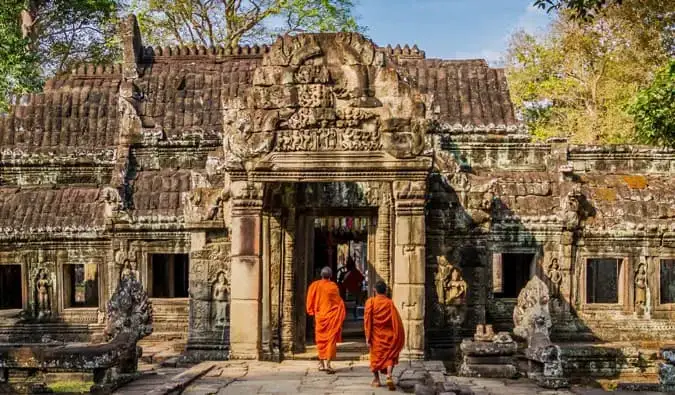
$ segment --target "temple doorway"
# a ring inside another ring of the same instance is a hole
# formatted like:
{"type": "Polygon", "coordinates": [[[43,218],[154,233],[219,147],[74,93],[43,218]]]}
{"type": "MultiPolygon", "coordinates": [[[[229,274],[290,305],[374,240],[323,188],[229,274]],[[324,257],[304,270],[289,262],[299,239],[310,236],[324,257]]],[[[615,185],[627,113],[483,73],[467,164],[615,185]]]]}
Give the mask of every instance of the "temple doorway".
{"type": "MultiPolygon", "coordinates": [[[[330,266],[334,274],[332,280],[337,282],[347,311],[343,329],[343,337],[345,341],[364,341],[363,319],[365,302],[372,287],[368,278],[372,275],[369,258],[375,252],[369,250],[369,233],[373,233],[375,218],[365,214],[361,216],[333,216],[327,215],[314,218],[314,249],[313,264],[310,268],[310,282],[320,278],[320,272],[323,267],[330,266]]],[[[314,331],[312,318],[308,316],[309,320],[307,327],[307,341],[313,343],[314,331]]]]}

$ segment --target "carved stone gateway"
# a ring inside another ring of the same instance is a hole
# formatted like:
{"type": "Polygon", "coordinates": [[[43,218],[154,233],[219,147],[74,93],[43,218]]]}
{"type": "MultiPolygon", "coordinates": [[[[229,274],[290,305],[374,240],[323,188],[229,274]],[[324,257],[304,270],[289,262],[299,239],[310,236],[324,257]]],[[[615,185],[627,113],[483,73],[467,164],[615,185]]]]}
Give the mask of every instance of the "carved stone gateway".
{"type": "MultiPolygon", "coordinates": [[[[265,280],[268,272],[265,240],[259,232],[266,210],[263,201],[283,212],[284,241],[283,258],[283,308],[280,325],[282,352],[291,352],[303,349],[304,319],[293,318],[301,304],[307,284],[298,278],[295,270],[305,271],[307,262],[307,217],[300,217],[295,203],[304,196],[284,195],[275,202],[268,187],[280,182],[368,182],[366,201],[378,208],[378,234],[376,275],[390,283],[390,273],[397,273],[392,282],[393,297],[402,314],[408,337],[405,353],[412,358],[422,358],[424,354],[425,219],[424,210],[426,187],[425,179],[431,165],[427,132],[431,125],[426,116],[428,96],[414,91],[398,72],[388,66],[386,56],[371,42],[356,33],[281,36],[263,57],[261,66],[255,69],[251,86],[238,97],[224,99],[224,138],[222,164],[232,181],[232,288],[230,340],[233,358],[259,357],[262,342],[269,343],[269,331],[261,339],[250,328],[270,325],[271,319],[267,301],[261,316],[250,315],[250,311],[258,311],[258,300],[268,300],[268,292],[253,285],[265,280]],[[242,192],[254,183],[260,191],[254,197],[242,192]],[[393,263],[389,259],[391,232],[394,232],[393,263]]],[[[447,278],[454,292],[459,279],[447,278]]]]}

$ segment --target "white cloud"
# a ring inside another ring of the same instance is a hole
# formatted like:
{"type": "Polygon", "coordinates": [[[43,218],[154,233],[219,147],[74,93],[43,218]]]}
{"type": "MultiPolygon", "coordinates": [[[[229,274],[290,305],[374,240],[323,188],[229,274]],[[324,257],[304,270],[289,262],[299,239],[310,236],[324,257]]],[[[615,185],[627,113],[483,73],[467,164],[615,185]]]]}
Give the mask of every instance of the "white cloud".
{"type": "Polygon", "coordinates": [[[541,31],[547,25],[550,20],[550,16],[542,9],[530,4],[526,8],[523,14],[520,15],[516,23],[510,33],[520,30],[523,30],[532,34],[541,31]]]}
{"type": "Polygon", "coordinates": [[[529,4],[509,30],[499,41],[494,43],[490,48],[483,49],[477,52],[459,52],[455,53],[455,58],[462,59],[484,59],[493,67],[502,67],[502,57],[507,47],[510,36],[517,31],[522,30],[532,34],[542,32],[546,27],[550,21],[550,17],[544,10],[529,4]]]}

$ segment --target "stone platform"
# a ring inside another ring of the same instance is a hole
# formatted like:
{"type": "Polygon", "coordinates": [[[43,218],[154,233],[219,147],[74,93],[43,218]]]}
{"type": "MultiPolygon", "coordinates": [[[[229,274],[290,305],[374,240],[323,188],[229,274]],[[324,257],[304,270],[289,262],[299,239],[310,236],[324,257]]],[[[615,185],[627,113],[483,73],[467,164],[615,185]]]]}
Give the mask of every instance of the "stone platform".
{"type": "MultiPolygon", "coordinates": [[[[142,394],[159,395],[169,394],[198,395],[215,394],[219,395],[240,394],[252,395],[275,394],[321,395],[332,394],[391,394],[386,388],[373,388],[369,385],[372,379],[367,361],[340,361],[333,363],[338,373],[331,375],[316,371],[316,361],[289,360],[281,363],[250,361],[207,361],[187,369],[163,368],[153,371],[146,371],[142,378],[116,391],[116,395],[138,395],[142,394]]],[[[592,395],[606,393],[601,389],[574,386],[565,390],[544,390],[531,381],[524,379],[512,380],[457,377],[446,375],[442,363],[437,361],[416,362],[401,362],[394,372],[395,380],[399,385],[395,393],[414,393],[424,395],[522,395],[530,394],[551,395],[592,395]]],[[[614,394],[636,394],[639,392],[615,391],[614,394]]]]}

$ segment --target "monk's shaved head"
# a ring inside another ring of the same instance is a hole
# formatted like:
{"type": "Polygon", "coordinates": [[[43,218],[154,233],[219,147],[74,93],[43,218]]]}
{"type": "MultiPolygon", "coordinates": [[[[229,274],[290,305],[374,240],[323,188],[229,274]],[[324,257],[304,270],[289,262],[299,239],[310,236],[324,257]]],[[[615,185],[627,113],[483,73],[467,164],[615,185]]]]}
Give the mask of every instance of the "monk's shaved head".
{"type": "Polygon", "coordinates": [[[386,284],[382,281],[377,281],[375,285],[375,289],[377,293],[378,294],[382,294],[382,295],[386,294],[387,288],[386,284]]]}
{"type": "Polygon", "coordinates": [[[330,279],[332,276],[332,270],[330,267],[326,266],[321,269],[321,278],[326,279],[330,279]]]}

